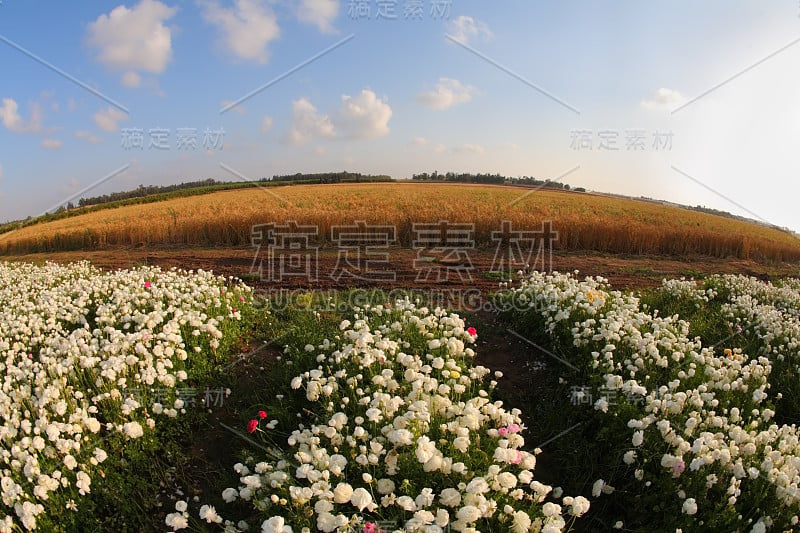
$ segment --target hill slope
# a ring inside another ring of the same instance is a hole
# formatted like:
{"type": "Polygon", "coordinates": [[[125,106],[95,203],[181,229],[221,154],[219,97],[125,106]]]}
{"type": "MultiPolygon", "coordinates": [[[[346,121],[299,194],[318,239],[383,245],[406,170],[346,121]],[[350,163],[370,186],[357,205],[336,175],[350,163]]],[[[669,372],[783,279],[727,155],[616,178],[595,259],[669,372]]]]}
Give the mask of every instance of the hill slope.
{"type": "Polygon", "coordinates": [[[360,219],[370,224],[395,224],[399,245],[410,246],[415,238],[412,224],[443,221],[474,224],[476,246],[493,246],[492,232],[501,230],[501,221],[509,221],[515,230],[541,231],[543,222],[550,221],[559,238],[553,242],[555,250],[686,256],[697,255],[776,261],[800,261],[800,240],[788,233],[742,221],[655,203],[586,194],[544,190],[527,190],[515,187],[460,184],[389,183],[293,186],[225,191],[140,205],[129,205],[31,226],[0,235],[0,254],[104,249],[135,246],[162,247],[245,246],[251,243],[251,228],[255,225],[273,222],[280,225],[292,220],[301,224],[316,225],[321,243],[330,243],[332,226],[353,224],[360,219]]]}

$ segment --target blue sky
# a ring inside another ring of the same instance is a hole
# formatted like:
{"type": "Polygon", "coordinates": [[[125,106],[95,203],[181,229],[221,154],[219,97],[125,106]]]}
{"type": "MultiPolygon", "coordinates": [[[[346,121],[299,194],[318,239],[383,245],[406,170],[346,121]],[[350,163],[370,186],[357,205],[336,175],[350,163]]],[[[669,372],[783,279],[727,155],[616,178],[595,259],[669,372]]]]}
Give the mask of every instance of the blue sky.
{"type": "Polygon", "coordinates": [[[458,0],[288,0],[85,2],[2,0],[0,12],[0,222],[42,213],[85,189],[88,196],[133,188],[140,184],[164,184],[208,178],[233,181],[287,173],[344,170],[407,177],[420,171],[474,171],[557,179],[590,189],[713,207],[800,231],[800,165],[796,148],[800,135],[800,7],[796,1],[620,2],[607,3],[458,0]],[[142,148],[130,144],[141,133],[142,148]]]}

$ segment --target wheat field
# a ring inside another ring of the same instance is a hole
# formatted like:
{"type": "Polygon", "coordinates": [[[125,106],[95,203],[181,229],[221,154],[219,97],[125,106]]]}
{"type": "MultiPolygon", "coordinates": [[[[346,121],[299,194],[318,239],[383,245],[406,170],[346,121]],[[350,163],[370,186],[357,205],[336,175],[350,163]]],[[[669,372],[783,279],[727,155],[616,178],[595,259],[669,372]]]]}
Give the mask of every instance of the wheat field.
{"type": "Polygon", "coordinates": [[[331,227],[363,220],[370,224],[396,225],[398,244],[409,247],[414,238],[413,223],[444,221],[474,224],[476,246],[492,246],[492,232],[500,230],[502,220],[510,221],[514,230],[541,230],[543,221],[550,221],[559,238],[553,242],[555,250],[691,256],[696,255],[775,261],[795,261],[800,259],[800,240],[788,233],[752,223],[656,203],[581,193],[466,184],[387,183],[373,184],[306,185],[234,190],[174,199],[148,204],[123,206],[31,226],[0,235],[0,253],[7,254],[145,246],[151,247],[246,246],[251,243],[251,226],[272,222],[280,224],[293,220],[301,224],[316,225],[323,244],[331,242],[331,227]]]}

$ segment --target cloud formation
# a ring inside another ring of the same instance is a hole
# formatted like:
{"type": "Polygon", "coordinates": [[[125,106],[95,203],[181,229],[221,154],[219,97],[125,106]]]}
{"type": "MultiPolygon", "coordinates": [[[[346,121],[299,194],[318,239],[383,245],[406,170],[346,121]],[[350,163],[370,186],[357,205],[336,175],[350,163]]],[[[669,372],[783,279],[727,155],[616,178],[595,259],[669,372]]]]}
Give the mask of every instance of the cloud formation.
{"type": "Polygon", "coordinates": [[[280,36],[280,31],[274,11],[264,2],[256,0],[236,0],[233,6],[229,8],[224,8],[215,0],[200,0],[198,3],[201,8],[204,19],[217,28],[222,45],[238,59],[264,64],[269,60],[268,44],[280,36]]]}
{"type": "Polygon", "coordinates": [[[164,24],[177,13],[177,8],[168,6],[157,0],[142,0],[132,8],[121,5],[115,8],[108,14],[103,14],[87,26],[87,43],[96,50],[96,59],[109,69],[127,71],[122,75],[121,83],[127,87],[139,87],[141,80],[136,71],[143,71],[158,74],[163,73],[172,57],[172,40],[171,29],[164,24]]]}
{"type": "Polygon", "coordinates": [[[449,23],[447,27],[448,33],[457,40],[468,45],[473,40],[486,40],[494,36],[486,24],[470,16],[461,15],[449,23]]]}
{"type": "Polygon", "coordinates": [[[337,17],[339,12],[340,4],[339,0],[300,0],[299,4],[296,9],[297,19],[304,23],[314,25],[323,33],[336,33],[333,23],[337,17]]]}
{"type": "Polygon", "coordinates": [[[417,95],[417,100],[427,107],[438,110],[444,110],[457,105],[465,103],[470,101],[475,91],[475,87],[463,85],[459,80],[443,77],[441,77],[434,90],[421,93],[417,95]]]}

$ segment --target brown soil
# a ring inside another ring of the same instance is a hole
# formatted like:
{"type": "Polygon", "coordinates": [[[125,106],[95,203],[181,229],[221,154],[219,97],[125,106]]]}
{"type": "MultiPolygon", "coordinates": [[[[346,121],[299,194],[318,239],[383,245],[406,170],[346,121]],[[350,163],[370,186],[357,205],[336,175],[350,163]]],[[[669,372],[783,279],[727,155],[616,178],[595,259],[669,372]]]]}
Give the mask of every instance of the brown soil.
{"type": "MultiPolygon", "coordinates": [[[[301,276],[270,281],[267,274],[262,281],[250,273],[254,260],[254,251],[250,248],[209,248],[159,249],[128,248],[113,250],[64,252],[3,257],[3,260],[41,262],[48,261],[65,262],[88,260],[100,268],[123,268],[141,265],[156,265],[166,268],[174,267],[211,270],[218,274],[244,277],[248,283],[256,288],[313,289],[341,289],[355,287],[366,287],[430,289],[478,289],[482,292],[497,289],[499,279],[485,275],[494,267],[494,249],[482,249],[468,250],[473,270],[460,276],[454,265],[442,261],[429,263],[432,269],[428,280],[418,279],[419,271],[413,267],[417,254],[413,249],[393,248],[388,251],[388,264],[373,263],[373,270],[397,273],[394,281],[359,279],[345,275],[336,280],[332,278],[339,258],[336,249],[320,249],[316,263],[317,280],[311,281],[301,276]],[[441,273],[441,280],[437,280],[437,272],[441,273]]],[[[749,260],[731,259],[727,260],[704,257],[686,258],[553,252],[552,270],[563,272],[579,270],[582,275],[607,277],[613,288],[622,290],[655,286],[664,278],[700,276],[717,273],[739,273],[767,279],[800,274],[800,265],[783,263],[767,264],[749,260]]]]}

